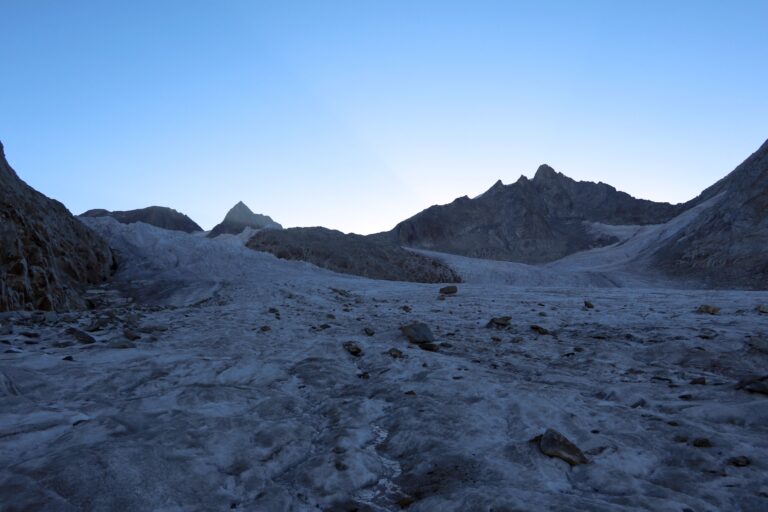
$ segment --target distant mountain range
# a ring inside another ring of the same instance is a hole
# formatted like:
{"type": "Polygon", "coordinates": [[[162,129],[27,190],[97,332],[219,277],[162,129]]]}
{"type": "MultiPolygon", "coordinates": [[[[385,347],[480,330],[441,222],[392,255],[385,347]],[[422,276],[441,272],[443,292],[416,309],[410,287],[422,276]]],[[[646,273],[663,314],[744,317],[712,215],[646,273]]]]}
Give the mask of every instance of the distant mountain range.
{"type": "MultiPolygon", "coordinates": [[[[546,165],[540,166],[532,180],[524,177],[507,186],[499,181],[478,198],[460,197],[451,203],[431,207],[402,222],[389,232],[366,236],[346,234],[318,227],[282,230],[282,226],[265,215],[256,214],[240,201],[207,236],[238,235],[248,228],[256,230],[247,243],[249,248],[272,253],[281,258],[304,260],[335,271],[382,279],[422,281],[460,281],[461,276],[439,259],[407,250],[403,247],[471,257],[541,265],[553,270],[563,262],[587,272],[599,256],[601,267],[667,275],[670,283],[690,283],[711,287],[768,289],[768,141],[732,172],[689,202],[675,205],[637,199],[606,184],[575,181],[546,165]]],[[[63,206],[28,187],[9,166],[0,145],[0,309],[68,309],[85,305],[78,292],[109,277],[116,261],[105,241],[71,215],[63,206]]],[[[82,217],[112,217],[122,223],[144,222],[165,229],[195,233],[203,230],[187,216],[169,208],[155,206],[132,211],[89,210],[82,217]]]]}

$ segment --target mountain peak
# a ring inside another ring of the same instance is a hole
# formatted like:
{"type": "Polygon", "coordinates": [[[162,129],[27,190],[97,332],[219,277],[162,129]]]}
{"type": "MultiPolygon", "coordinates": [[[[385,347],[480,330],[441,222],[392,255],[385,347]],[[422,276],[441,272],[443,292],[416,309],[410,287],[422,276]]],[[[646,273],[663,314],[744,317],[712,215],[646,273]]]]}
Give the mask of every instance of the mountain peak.
{"type": "Polygon", "coordinates": [[[246,224],[252,222],[255,216],[254,212],[253,212],[244,202],[240,201],[231,208],[228,212],[225,217],[225,221],[231,221],[238,222],[246,224]]]}
{"type": "Polygon", "coordinates": [[[536,180],[548,179],[556,177],[559,175],[552,167],[547,164],[541,164],[538,168],[533,179],[536,180]]]}
{"type": "Polygon", "coordinates": [[[212,238],[221,234],[239,234],[247,227],[255,229],[269,228],[276,229],[282,229],[281,225],[268,216],[254,213],[244,202],[239,201],[236,205],[229,210],[223,221],[212,229],[208,236],[212,238]]]}

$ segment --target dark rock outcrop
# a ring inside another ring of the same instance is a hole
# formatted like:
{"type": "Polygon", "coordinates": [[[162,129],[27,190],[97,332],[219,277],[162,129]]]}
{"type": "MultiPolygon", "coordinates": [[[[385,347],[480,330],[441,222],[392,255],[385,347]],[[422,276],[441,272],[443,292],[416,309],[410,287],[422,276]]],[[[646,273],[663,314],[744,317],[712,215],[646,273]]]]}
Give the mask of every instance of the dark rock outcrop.
{"type": "Polygon", "coordinates": [[[124,224],[129,224],[139,222],[143,222],[164,229],[180,231],[190,233],[203,231],[203,229],[186,215],[168,207],[152,206],[146,208],[124,211],[110,211],[102,209],[95,209],[84,212],[79,216],[84,217],[98,217],[109,216],[114,218],[124,224]]]}
{"type": "Polygon", "coordinates": [[[472,199],[464,196],[446,205],[433,206],[398,224],[391,232],[375,235],[377,239],[389,240],[401,245],[473,257],[531,263],[550,262],[575,252],[610,244],[618,240],[609,236],[593,234],[585,225],[585,221],[618,225],[625,224],[656,224],[665,222],[685,210],[685,206],[637,199],[604,183],[577,182],[545,165],[541,165],[532,181],[523,176],[515,184],[503,185],[500,181],[479,197],[472,199]]]}
{"type": "Polygon", "coordinates": [[[38,309],[45,310],[62,310],[82,308],[86,305],[81,293],[85,287],[101,283],[111,275],[115,265],[113,254],[105,241],[75,218],[62,204],[43,195],[30,187],[19,178],[5,159],[2,144],[0,144],[0,310],[38,309]]]}
{"type": "Polygon", "coordinates": [[[272,229],[282,229],[282,226],[268,216],[254,213],[241,201],[236,204],[227,214],[222,222],[214,227],[208,235],[209,239],[224,234],[230,234],[237,235],[243,232],[246,228],[261,229],[267,228],[272,229]]]}
{"type": "Polygon", "coordinates": [[[282,259],[306,261],[333,271],[384,280],[421,282],[429,283],[460,282],[460,277],[451,269],[444,264],[428,257],[408,251],[390,243],[380,242],[364,236],[344,233],[319,227],[312,228],[293,228],[282,230],[264,230],[257,233],[246,243],[248,247],[255,250],[269,252],[282,259]]]}
{"type": "Polygon", "coordinates": [[[689,204],[693,205],[709,201],[715,203],[702,212],[689,224],[655,251],[653,263],[671,276],[691,278],[711,287],[768,289],[768,140],[759,149],[727,176],[706,190],[689,204]]]}

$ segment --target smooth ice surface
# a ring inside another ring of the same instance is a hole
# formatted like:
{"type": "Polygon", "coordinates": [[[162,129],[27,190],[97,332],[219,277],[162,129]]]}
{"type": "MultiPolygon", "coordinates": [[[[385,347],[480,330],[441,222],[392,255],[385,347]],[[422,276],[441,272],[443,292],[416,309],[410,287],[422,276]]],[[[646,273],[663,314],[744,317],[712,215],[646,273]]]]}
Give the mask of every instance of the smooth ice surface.
{"type": "Polygon", "coordinates": [[[341,275],[245,249],[238,237],[213,240],[138,224],[122,225],[111,219],[88,221],[120,250],[122,265],[113,302],[102,310],[62,315],[4,314],[0,334],[0,509],[5,510],[279,510],[471,511],[572,510],[764,510],[768,504],[768,398],[734,388],[742,377],[768,373],[768,316],[754,309],[768,302],[768,293],[651,288],[591,287],[573,265],[573,281],[546,281],[547,288],[539,287],[534,271],[554,275],[555,267],[516,267],[523,285],[511,286],[497,276],[484,276],[494,262],[464,262],[474,274],[455,296],[439,299],[439,285],[375,281],[341,275]],[[574,467],[542,454],[531,440],[551,427],[583,450],[591,463],[574,467]],[[435,353],[409,344],[398,327],[416,320],[428,324],[441,345],[435,353]],[[70,325],[89,331],[97,343],[65,346],[70,325]],[[508,330],[486,329],[490,317],[512,316],[508,330]],[[703,302],[722,308],[717,316],[694,312],[703,302]],[[353,340],[364,352],[354,358],[342,346],[353,340]],[[738,456],[749,457],[750,465],[738,468],[727,461],[738,456]],[[152,303],[121,302],[126,295],[152,303]],[[545,327],[551,334],[539,335],[530,325],[545,327]]]}

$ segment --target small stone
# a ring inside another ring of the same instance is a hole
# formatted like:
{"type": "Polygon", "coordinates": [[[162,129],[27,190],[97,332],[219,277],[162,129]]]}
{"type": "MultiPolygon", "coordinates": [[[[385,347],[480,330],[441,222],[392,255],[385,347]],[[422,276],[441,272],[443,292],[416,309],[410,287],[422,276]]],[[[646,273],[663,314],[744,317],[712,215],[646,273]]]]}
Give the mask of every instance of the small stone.
{"type": "Polygon", "coordinates": [[[363,329],[363,333],[368,336],[372,336],[376,333],[375,332],[372,328],[368,327],[366,327],[363,329]]]}
{"type": "Polygon", "coordinates": [[[594,308],[594,304],[590,301],[586,300],[584,300],[584,307],[587,309],[592,309],[594,308]]]}
{"type": "Polygon", "coordinates": [[[458,291],[458,290],[457,286],[453,285],[449,285],[442,288],[440,288],[439,293],[443,295],[455,295],[458,291]]]}
{"type": "Polygon", "coordinates": [[[123,335],[127,340],[131,341],[135,341],[141,338],[142,337],[130,329],[126,329],[123,331],[123,335]]]}
{"type": "Polygon", "coordinates": [[[687,443],[688,441],[688,437],[684,435],[676,435],[673,437],[673,441],[677,443],[687,443]]]}
{"type": "Polygon", "coordinates": [[[716,315],[720,313],[720,308],[713,306],[705,304],[702,304],[696,311],[697,313],[702,314],[716,315]]]}
{"type": "Polygon", "coordinates": [[[552,429],[547,429],[543,435],[538,440],[539,450],[544,454],[551,457],[557,457],[571,465],[585,464],[589,462],[581,450],[563,435],[552,429]]]}
{"type": "Polygon", "coordinates": [[[343,348],[351,355],[355,357],[360,357],[363,353],[362,349],[353,341],[348,341],[343,344],[343,348]]]}
{"type": "Polygon", "coordinates": [[[693,440],[692,444],[694,447],[701,448],[708,448],[712,447],[712,445],[711,441],[707,438],[697,438],[693,440]]]}
{"type": "Polygon", "coordinates": [[[273,314],[279,314],[279,310],[276,308],[272,307],[268,309],[268,313],[273,314]]]}
{"type": "Polygon", "coordinates": [[[644,407],[648,404],[647,403],[645,399],[639,399],[639,400],[632,404],[631,407],[632,408],[637,408],[644,407]]]}
{"type": "Polygon", "coordinates": [[[764,314],[768,314],[768,306],[764,305],[759,305],[755,308],[758,313],[764,314]]]}
{"type": "Polygon", "coordinates": [[[418,346],[423,350],[432,352],[436,352],[439,350],[439,346],[437,344],[433,343],[422,343],[418,346]]]}
{"type": "Polygon", "coordinates": [[[403,352],[400,350],[396,348],[390,348],[387,352],[387,354],[393,358],[398,359],[403,358],[404,356],[403,352]]]}
{"type": "Polygon", "coordinates": [[[737,467],[745,467],[750,465],[751,461],[748,457],[744,456],[736,456],[728,459],[728,464],[737,467]]]}
{"type": "Polygon", "coordinates": [[[262,332],[267,332],[271,331],[271,327],[267,325],[264,325],[259,328],[259,330],[262,332]]]}
{"type": "Polygon", "coordinates": [[[69,327],[65,332],[67,334],[73,337],[77,341],[82,344],[92,344],[96,342],[94,338],[85,332],[73,327],[69,327]]]}
{"type": "Polygon", "coordinates": [[[706,378],[704,377],[699,377],[692,379],[690,382],[690,384],[695,385],[706,385],[706,378]]]}
{"type": "Polygon", "coordinates": [[[530,326],[531,330],[535,332],[540,335],[548,335],[551,333],[545,328],[535,324],[530,326]]]}
{"type": "Polygon", "coordinates": [[[69,355],[62,358],[63,361],[74,361],[74,358],[70,355],[69,355]]]}
{"type": "Polygon", "coordinates": [[[412,309],[410,306],[406,305],[405,305],[400,308],[404,311],[404,312],[409,313],[413,310],[412,309]]]}
{"type": "Polygon", "coordinates": [[[486,327],[490,328],[503,329],[510,327],[510,322],[512,317],[508,316],[504,316],[502,317],[497,317],[491,318],[486,327]]]}
{"type": "Polygon", "coordinates": [[[688,401],[693,399],[693,395],[691,394],[683,394],[678,397],[682,400],[688,401]]]}
{"type": "Polygon", "coordinates": [[[407,337],[410,342],[418,344],[435,342],[435,338],[429,327],[425,324],[420,322],[415,322],[407,325],[401,326],[401,332],[407,337]]]}

